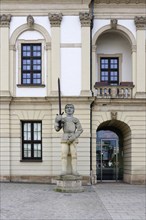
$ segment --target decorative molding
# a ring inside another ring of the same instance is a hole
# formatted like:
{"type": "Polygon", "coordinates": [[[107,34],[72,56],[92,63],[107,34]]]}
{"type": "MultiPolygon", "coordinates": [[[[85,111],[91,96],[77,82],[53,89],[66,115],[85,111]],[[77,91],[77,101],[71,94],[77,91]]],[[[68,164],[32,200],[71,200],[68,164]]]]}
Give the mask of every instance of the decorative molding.
{"type": "Polygon", "coordinates": [[[9,49],[10,47],[10,50],[16,51],[16,45],[10,45],[9,49]]]}
{"type": "Polygon", "coordinates": [[[80,12],[79,15],[80,20],[82,28],[83,27],[90,27],[91,23],[92,15],[90,13],[86,12],[80,12]]]}
{"type": "Polygon", "coordinates": [[[61,43],[60,46],[62,48],[81,48],[82,46],[82,44],[80,43],[61,43]]]}
{"type": "Polygon", "coordinates": [[[3,14],[1,15],[0,16],[0,27],[9,27],[12,15],[11,17],[11,14],[6,14],[8,15],[4,14],[3,14]]]}
{"type": "Polygon", "coordinates": [[[134,20],[137,30],[139,29],[143,29],[142,30],[146,29],[146,17],[141,17],[143,16],[139,17],[137,15],[134,19],[134,20]]]}
{"type": "Polygon", "coordinates": [[[145,0],[94,0],[95,4],[115,4],[113,3],[118,4],[145,4],[145,0]]]}
{"type": "Polygon", "coordinates": [[[132,52],[136,52],[137,50],[137,45],[132,45],[131,50],[132,52]]]}
{"type": "Polygon", "coordinates": [[[116,29],[117,27],[117,21],[118,23],[117,19],[111,19],[110,21],[111,27],[112,29],[116,29]]]}
{"type": "Polygon", "coordinates": [[[53,14],[49,13],[48,15],[50,22],[51,26],[54,27],[59,27],[61,23],[62,19],[62,13],[56,14],[57,13],[53,14]]]}
{"type": "Polygon", "coordinates": [[[34,25],[34,19],[32,15],[28,15],[27,18],[27,23],[28,27],[32,28],[34,25]]]}
{"type": "Polygon", "coordinates": [[[111,111],[111,120],[117,120],[117,112],[113,111],[112,113],[111,111]]]}

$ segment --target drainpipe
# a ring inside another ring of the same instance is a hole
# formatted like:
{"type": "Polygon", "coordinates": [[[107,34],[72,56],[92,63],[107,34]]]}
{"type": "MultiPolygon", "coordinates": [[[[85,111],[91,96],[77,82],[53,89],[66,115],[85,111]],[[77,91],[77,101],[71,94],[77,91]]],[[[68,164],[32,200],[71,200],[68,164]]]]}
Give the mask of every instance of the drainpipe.
{"type": "MultiPolygon", "coordinates": [[[[92,85],[92,31],[93,27],[94,11],[94,0],[91,0],[90,7],[91,18],[90,31],[90,91],[92,92],[92,96],[93,96],[92,85]]],[[[90,183],[92,184],[94,181],[94,179],[92,167],[92,109],[94,102],[93,100],[92,103],[90,105],[90,183]]]]}

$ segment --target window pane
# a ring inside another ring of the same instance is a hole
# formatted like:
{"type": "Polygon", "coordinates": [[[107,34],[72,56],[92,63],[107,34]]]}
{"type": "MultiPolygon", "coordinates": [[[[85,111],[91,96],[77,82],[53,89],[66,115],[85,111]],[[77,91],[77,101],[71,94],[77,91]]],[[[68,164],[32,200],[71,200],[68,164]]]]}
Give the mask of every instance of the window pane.
{"type": "Polygon", "coordinates": [[[41,144],[34,144],[34,157],[41,157],[41,144]]]}
{"type": "Polygon", "coordinates": [[[41,140],[41,124],[39,123],[34,123],[34,140],[41,140]]]}
{"type": "Polygon", "coordinates": [[[41,52],[35,52],[34,50],[33,55],[33,56],[38,57],[42,56],[41,55],[41,52]]]}
{"type": "Polygon", "coordinates": [[[31,144],[24,144],[24,157],[31,158],[31,144]]]}

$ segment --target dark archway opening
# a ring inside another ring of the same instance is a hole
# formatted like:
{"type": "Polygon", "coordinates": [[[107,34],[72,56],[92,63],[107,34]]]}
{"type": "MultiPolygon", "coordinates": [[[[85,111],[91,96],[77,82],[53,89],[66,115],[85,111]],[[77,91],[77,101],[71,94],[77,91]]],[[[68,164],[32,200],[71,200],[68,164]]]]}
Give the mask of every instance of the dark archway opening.
{"type": "Polygon", "coordinates": [[[98,127],[96,134],[96,170],[97,180],[98,182],[109,181],[116,181],[114,182],[122,181],[123,179],[123,135],[121,131],[116,127],[112,125],[108,124],[102,124],[102,125],[98,127]]]}

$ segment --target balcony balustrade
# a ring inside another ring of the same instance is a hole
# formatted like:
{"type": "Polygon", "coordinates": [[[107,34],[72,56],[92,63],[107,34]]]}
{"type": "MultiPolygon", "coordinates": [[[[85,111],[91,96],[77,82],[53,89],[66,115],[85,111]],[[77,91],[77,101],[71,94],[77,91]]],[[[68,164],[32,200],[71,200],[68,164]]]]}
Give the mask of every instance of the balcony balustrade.
{"type": "Polygon", "coordinates": [[[121,82],[120,85],[108,85],[108,82],[96,82],[94,86],[94,88],[95,88],[97,92],[96,93],[97,98],[123,98],[125,99],[132,98],[133,88],[134,87],[133,82],[121,82]]]}

